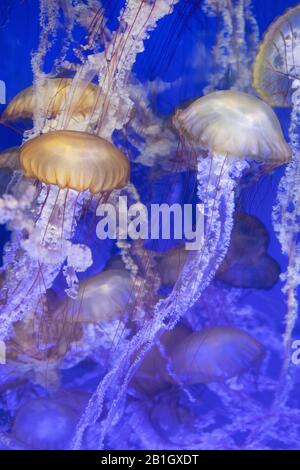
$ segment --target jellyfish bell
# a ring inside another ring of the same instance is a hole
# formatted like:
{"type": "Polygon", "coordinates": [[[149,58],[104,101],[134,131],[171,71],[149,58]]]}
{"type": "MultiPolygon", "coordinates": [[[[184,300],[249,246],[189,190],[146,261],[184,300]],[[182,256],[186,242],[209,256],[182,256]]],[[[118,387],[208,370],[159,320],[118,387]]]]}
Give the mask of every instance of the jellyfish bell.
{"type": "Polygon", "coordinates": [[[81,326],[77,323],[68,321],[62,317],[56,317],[37,319],[33,311],[22,320],[14,324],[13,328],[13,332],[10,339],[7,343],[6,361],[6,365],[3,371],[3,380],[7,381],[11,381],[13,377],[17,380],[21,378],[35,384],[37,384],[48,390],[56,390],[60,384],[60,377],[59,366],[66,354],[69,350],[72,343],[80,341],[82,334],[81,326]]]}
{"type": "Polygon", "coordinates": [[[206,328],[198,332],[195,332],[186,337],[174,350],[172,357],[172,363],[175,374],[181,378],[184,383],[193,384],[201,383],[206,384],[213,382],[223,382],[233,377],[236,377],[260,364],[264,356],[264,348],[258,341],[248,334],[239,329],[231,327],[214,327],[212,328],[206,328]]]}
{"type": "Polygon", "coordinates": [[[32,120],[35,112],[40,104],[45,111],[48,118],[55,118],[61,110],[70,92],[72,93],[72,99],[68,110],[68,114],[78,120],[86,119],[91,113],[96,102],[98,87],[92,83],[87,83],[78,81],[75,85],[71,78],[54,78],[45,80],[38,86],[38,92],[36,86],[31,86],[20,92],[16,95],[8,105],[2,115],[1,122],[13,122],[21,120],[32,120]]]}
{"type": "Polygon", "coordinates": [[[73,189],[79,192],[88,191],[95,193],[110,191],[124,187],[128,183],[129,173],[129,163],[125,156],[109,142],[99,137],[85,132],[61,130],[47,133],[34,138],[28,141],[21,147],[20,156],[21,165],[27,177],[35,178],[48,185],[55,185],[62,189],[66,188],[73,189]]]}
{"type": "Polygon", "coordinates": [[[217,279],[233,287],[240,288],[263,289],[271,289],[279,279],[279,276],[281,272],[278,263],[271,257],[267,255],[260,256],[254,260],[250,260],[241,262],[232,262],[224,269],[223,265],[218,271],[216,278],[217,279]]]}
{"type": "Polygon", "coordinates": [[[63,394],[61,393],[48,398],[37,398],[29,400],[21,405],[14,419],[11,433],[14,438],[29,449],[38,450],[62,450],[68,447],[80,415],[88,401],[88,395],[83,392],[66,392],[63,394]]]}
{"type": "Polygon", "coordinates": [[[300,79],[300,62],[298,59],[300,52],[299,30],[300,28],[300,4],[289,9],[272,23],[265,35],[260,45],[253,68],[253,84],[260,97],[272,106],[279,107],[292,107],[293,81],[300,79]]]}
{"type": "MultiPolygon", "coordinates": [[[[269,237],[267,231],[262,223],[256,218],[248,214],[241,212],[237,212],[234,217],[234,224],[227,254],[216,272],[215,279],[220,280],[234,287],[241,288],[249,288],[268,289],[272,287],[278,279],[280,271],[278,264],[271,257],[266,254],[269,242],[269,237]]],[[[180,246],[157,256],[158,259],[157,266],[162,284],[167,287],[173,287],[179,278],[183,269],[189,253],[184,246],[180,246]]]]}
{"type": "Polygon", "coordinates": [[[210,152],[215,156],[220,155],[226,155],[229,159],[261,161],[265,163],[277,166],[289,161],[291,152],[284,139],[280,124],[273,110],[260,99],[245,93],[234,91],[218,91],[205,96],[195,101],[187,108],[176,112],[173,121],[179,132],[195,145],[210,152]]]}
{"type": "Polygon", "coordinates": [[[216,279],[236,288],[270,289],[279,280],[280,268],[277,262],[270,256],[267,253],[269,242],[268,232],[262,223],[256,218],[244,213],[240,212],[235,215],[235,225],[232,232],[232,237],[227,254],[216,274],[216,279]]]}
{"type": "Polygon", "coordinates": [[[184,340],[191,332],[189,328],[184,325],[179,325],[172,330],[159,333],[155,342],[151,349],[144,358],[134,376],[134,385],[147,394],[154,394],[168,386],[168,382],[166,380],[166,370],[169,365],[172,371],[172,354],[180,342],[184,340]]]}
{"type": "Polygon", "coordinates": [[[114,319],[119,318],[128,313],[134,301],[134,291],[133,282],[130,275],[130,272],[125,269],[109,269],[97,275],[80,282],[77,298],[72,305],[65,303],[59,308],[62,310],[66,309],[68,313],[76,322],[85,323],[97,323],[103,321],[110,321],[114,319]]]}

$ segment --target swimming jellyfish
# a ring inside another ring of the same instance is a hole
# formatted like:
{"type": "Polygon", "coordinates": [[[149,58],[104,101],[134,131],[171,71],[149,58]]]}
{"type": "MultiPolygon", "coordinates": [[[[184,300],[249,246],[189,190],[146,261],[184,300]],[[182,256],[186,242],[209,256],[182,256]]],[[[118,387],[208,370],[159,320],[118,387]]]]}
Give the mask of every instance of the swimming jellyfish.
{"type": "Polygon", "coordinates": [[[264,348],[258,341],[248,334],[239,329],[232,327],[215,327],[213,328],[207,328],[193,333],[188,336],[175,348],[171,357],[172,365],[175,374],[185,383],[193,384],[200,383],[207,383],[225,381],[241,374],[260,364],[264,356],[264,348]]]}
{"type": "Polygon", "coordinates": [[[292,160],[287,166],[278,188],[277,201],[273,209],[273,225],[281,245],[282,251],[288,258],[288,265],[286,271],[280,276],[284,283],[283,290],[287,298],[287,307],[286,324],[284,336],[284,357],[278,394],[281,399],[286,400],[292,381],[286,380],[286,375],[289,369],[292,337],[298,315],[299,304],[297,290],[300,279],[299,275],[300,269],[300,247],[298,239],[298,235],[300,228],[300,197],[299,192],[300,170],[299,147],[300,117],[300,62],[299,58],[300,48],[299,32],[300,26],[300,4],[290,9],[271,24],[260,46],[254,66],[254,85],[261,96],[274,106],[291,106],[292,110],[289,131],[289,137],[292,149],[292,160]]]}
{"type": "Polygon", "coordinates": [[[15,441],[15,446],[24,449],[47,450],[62,450],[67,447],[71,436],[76,426],[79,416],[88,400],[88,394],[84,392],[72,391],[64,391],[49,397],[43,398],[39,397],[25,401],[17,412],[14,420],[10,437],[15,441]]]}
{"type": "Polygon", "coordinates": [[[230,240],[233,223],[233,216],[235,204],[235,190],[240,179],[251,161],[259,161],[266,171],[289,161],[290,155],[290,150],[284,139],[278,119],[272,109],[264,102],[254,97],[241,92],[227,91],[213,93],[197,100],[186,109],[177,111],[174,117],[174,124],[178,129],[187,151],[194,152],[198,158],[198,195],[204,206],[204,211],[206,219],[205,238],[202,249],[189,254],[180,279],[171,295],[174,299],[179,295],[176,309],[179,312],[191,306],[199,297],[214,275],[226,255],[230,240]]]}
{"type": "MultiPolygon", "coordinates": [[[[278,119],[270,107],[255,97],[239,92],[228,91],[213,93],[197,100],[185,110],[177,111],[174,117],[174,123],[185,143],[189,144],[199,157],[198,163],[199,197],[204,204],[207,226],[203,248],[197,251],[190,252],[181,276],[168,297],[158,301],[153,310],[152,318],[145,323],[124,349],[114,367],[106,376],[92,398],[89,410],[95,416],[101,415],[104,394],[115,382],[111,379],[118,380],[122,379],[122,383],[103,423],[101,438],[102,443],[106,432],[112,421],[115,410],[124,393],[139,362],[148,350],[157,333],[163,328],[172,330],[181,315],[199,299],[202,293],[214,276],[217,269],[226,254],[233,224],[234,200],[234,191],[244,171],[249,165],[247,160],[258,160],[268,170],[289,161],[290,151],[284,140],[278,119]]],[[[73,442],[76,449],[87,425],[86,414],[82,418],[73,442]]]]}
{"type": "Polygon", "coordinates": [[[77,297],[73,302],[69,299],[65,299],[64,303],[59,308],[69,313],[76,322],[90,323],[104,321],[108,321],[120,317],[128,312],[133,305],[134,299],[134,286],[129,271],[125,269],[108,269],[95,276],[90,277],[80,282],[77,297]]]}
{"type": "Polygon", "coordinates": [[[3,334],[7,334],[7,329],[14,319],[19,319],[27,311],[36,309],[41,294],[46,292],[59,272],[64,261],[67,257],[68,266],[64,270],[68,286],[67,293],[71,296],[76,295],[78,282],[75,271],[87,269],[92,262],[90,249],[83,245],[75,245],[70,242],[76,225],[76,218],[84,200],[90,200],[95,197],[98,202],[108,197],[110,192],[127,184],[129,176],[129,164],[125,156],[110,143],[94,135],[76,131],[54,131],[29,140],[20,148],[20,162],[25,175],[39,182],[40,190],[36,197],[34,228],[21,243],[24,254],[16,262],[13,272],[17,272],[18,276],[11,279],[12,286],[7,286],[5,305],[2,310],[3,334]],[[28,270],[29,264],[34,271],[33,277],[24,276],[24,270],[28,270]]]}
{"type": "MultiPolygon", "coordinates": [[[[45,115],[45,119],[55,118],[66,104],[66,100],[73,84],[73,80],[69,78],[48,78],[43,81],[38,90],[33,86],[28,87],[17,94],[8,104],[1,117],[1,123],[12,122],[23,120],[32,120],[38,107],[43,108],[45,115]]],[[[97,97],[97,86],[92,83],[86,83],[82,81],[77,83],[75,89],[72,94],[72,100],[67,108],[67,112],[69,116],[78,121],[86,119],[92,111],[97,97]]]]}

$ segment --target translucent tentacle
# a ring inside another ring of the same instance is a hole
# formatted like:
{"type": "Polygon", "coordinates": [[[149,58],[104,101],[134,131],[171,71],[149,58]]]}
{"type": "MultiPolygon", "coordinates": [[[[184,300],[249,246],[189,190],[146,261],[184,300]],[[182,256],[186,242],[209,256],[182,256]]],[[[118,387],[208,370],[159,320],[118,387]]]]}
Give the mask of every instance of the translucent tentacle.
{"type": "Polygon", "coordinates": [[[285,351],[280,383],[279,390],[280,396],[282,392],[287,399],[288,392],[288,383],[285,379],[289,367],[292,336],[298,316],[299,305],[297,292],[300,281],[300,246],[298,236],[300,229],[300,169],[299,146],[300,116],[300,81],[293,84],[296,88],[292,96],[293,107],[289,132],[292,149],[292,161],[287,166],[285,173],[280,182],[278,190],[277,202],[273,209],[273,225],[283,252],[288,258],[288,266],[286,272],[280,277],[284,283],[282,290],[287,296],[287,313],[285,321],[284,346],[285,351]]]}
{"type": "Polygon", "coordinates": [[[216,43],[213,49],[213,70],[209,78],[209,84],[204,90],[205,94],[210,93],[219,89],[229,88],[247,92],[251,91],[252,75],[252,66],[259,40],[259,35],[258,26],[252,10],[251,0],[205,0],[203,7],[205,12],[208,16],[219,17],[221,25],[217,36],[216,43]]]}

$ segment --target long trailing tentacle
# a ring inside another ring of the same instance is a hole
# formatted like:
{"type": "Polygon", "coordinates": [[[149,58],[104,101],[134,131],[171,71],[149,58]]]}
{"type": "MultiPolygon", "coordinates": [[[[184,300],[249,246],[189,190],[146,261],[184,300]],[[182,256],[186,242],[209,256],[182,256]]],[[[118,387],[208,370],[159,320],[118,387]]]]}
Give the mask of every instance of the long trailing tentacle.
{"type": "Polygon", "coordinates": [[[165,299],[160,300],[155,306],[152,319],[146,321],[144,325],[128,343],[123,352],[111,371],[107,374],[99,385],[78,425],[72,444],[72,449],[80,449],[84,433],[88,426],[96,423],[104,411],[104,406],[110,387],[118,390],[109,406],[107,415],[102,422],[100,441],[100,447],[102,446],[107,432],[115,418],[118,407],[124,398],[129,383],[139,363],[151,346],[158,333],[162,329],[172,329],[178,321],[182,314],[199,299],[204,290],[212,279],[216,271],[226,254],[233,224],[234,200],[234,190],[239,178],[248,164],[244,161],[239,161],[233,164],[224,156],[214,156],[214,159],[207,159],[207,172],[203,171],[202,165],[199,174],[199,196],[205,199],[205,211],[207,219],[207,229],[203,247],[198,251],[191,253],[182,272],[180,277],[171,294],[165,299]],[[210,184],[206,185],[209,178],[210,184]]]}

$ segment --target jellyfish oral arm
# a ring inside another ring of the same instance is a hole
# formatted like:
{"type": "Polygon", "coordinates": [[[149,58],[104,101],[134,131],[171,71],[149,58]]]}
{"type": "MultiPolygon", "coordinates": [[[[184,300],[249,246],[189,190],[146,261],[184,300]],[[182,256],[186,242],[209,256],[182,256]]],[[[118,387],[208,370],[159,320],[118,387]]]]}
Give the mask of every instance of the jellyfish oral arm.
{"type": "MultiPolygon", "coordinates": [[[[11,324],[23,318],[30,311],[42,312],[44,307],[44,295],[51,286],[66,259],[70,268],[73,267],[73,276],[66,277],[69,282],[69,292],[72,296],[76,295],[76,278],[74,271],[84,271],[92,262],[89,249],[74,244],[70,241],[76,226],[76,219],[80,212],[82,203],[86,196],[83,192],[80,196],[75,190],[61,190],[56,186],[49,186],[43,185],[35,210],[37,220],[27,238],[15,237],[15,242],[8,245],[4,261],[4,267],[8,273],[3,291],[6,297],[4,305],[1,310],[1,319],[0,338],[4,339],[9,335],[11,324]],[[74,266],[73,258],[76,258],[76,266],[74,266]]],[[[26,218],[26,212],[22,216],[26,218]]]]}
{"type": "Polygon", "coordinates": [[[204,203],[206,220],[205,238],[203,247],[199,250],[190,253],[181,275],[168,300],[170,304],[167,308],[170,314],[173,310],[173,318],[178,318],[199,299],[205,289],[213,278],[218,268],[226,255],[233,225],[233,215],[235,207],[235,188],[248,163],[244,160],[233,160],[224,155],[211,154],[208,158],[199,160],[198,167],[198,197],[204,203]]]}

